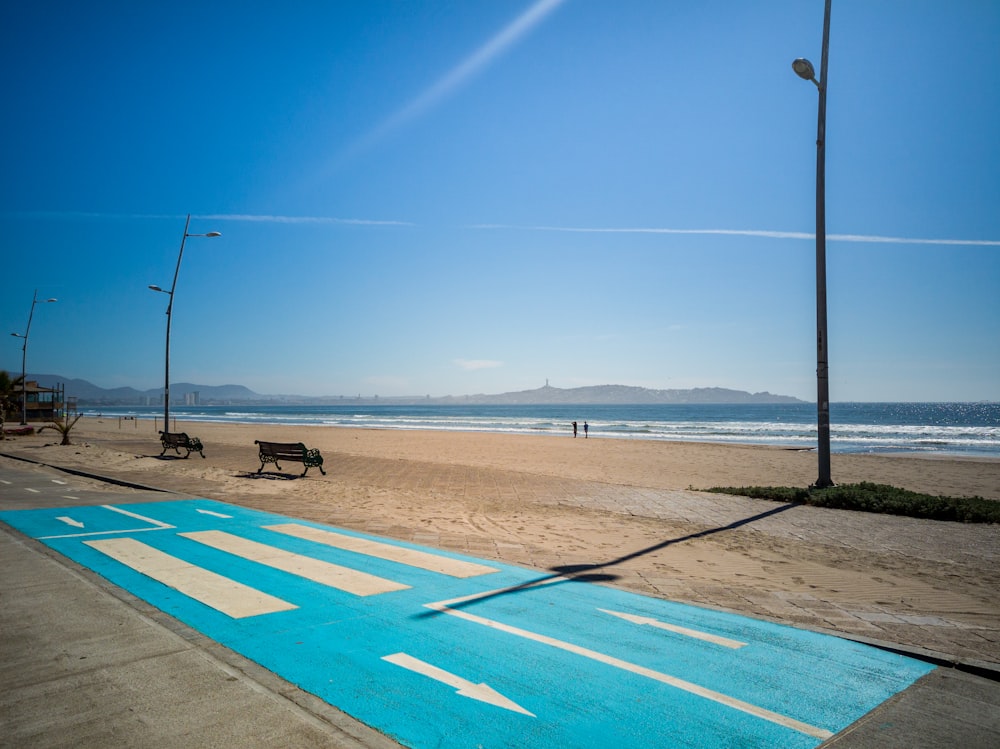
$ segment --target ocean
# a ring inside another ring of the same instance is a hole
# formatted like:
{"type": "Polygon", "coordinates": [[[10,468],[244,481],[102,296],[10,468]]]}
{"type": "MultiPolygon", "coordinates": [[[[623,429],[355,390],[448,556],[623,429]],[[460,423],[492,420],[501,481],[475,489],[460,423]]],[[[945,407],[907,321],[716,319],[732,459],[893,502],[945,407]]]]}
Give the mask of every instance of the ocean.
{"type": "MultiPolygon", "coordinates": [[[[815,404],[520,405],[320,405],[314,406],[280,405],[171,406],[171,419],[194,422],[291,425],[469,432],[490,432],[530,435],[572,435],[571,421],[578,421],[582,439],[584,421],[588,422],[590,439],[633,439],[774,445],[802,449],[815,449],[817,441],[815,404]]],[[[1000,403],[831,403],[831,451],[841,453],[913,453],[989,457],[1000,458],[1000,403]]],[[[129,407],[81,408],[84,415],[162,420],[162,407],[129,407]]]]}

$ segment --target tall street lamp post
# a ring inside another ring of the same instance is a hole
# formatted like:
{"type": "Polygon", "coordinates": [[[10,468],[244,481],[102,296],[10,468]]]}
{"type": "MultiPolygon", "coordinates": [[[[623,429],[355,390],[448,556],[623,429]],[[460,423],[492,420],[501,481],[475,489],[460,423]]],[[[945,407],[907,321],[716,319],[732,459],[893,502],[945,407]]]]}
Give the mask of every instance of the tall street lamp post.
{"type": "Polygon", "coordinates": [[[169,291],[155,285],[148,285],[151,290],[169,294],[168,306],[166,311],[167,319],[166,333],[165,364],[164,409],[164,431],[169,431],[170,379],[170,338],[172,311],[177,280],[182,259],[186,240],[189,237],[216,237],[221,236],[220,232],[214,231],[202,234],[192,234],[188,232],[191,217],[188,213],[172,284],[169,291]]]}
{"type": "Polygon", "coordinates": [[[818,419],[818,478],[814,486],[818,488],[833,486],[831,475],[829,388],[827,322],[826,269],[825,188],[825,140],[828,52],[831,0],[826,0],[825,5],[820,76],[817,81],[812,63],[802,57],[792,62],[793,71],[802,78],[814,83],[818,90],[817,156],[816,177],[816,295],[817,317],[817,397],[818,419]]]}
{"type": "Polygon", "coordinates": [[[23,335],[16,333],[11,333],[12,336],[23,339],[22,352],[22,372],[21,376],[22,388],[22,418],[21,425],[27,425],[26,414],[26,352],[32,319],[35,306],[39,303],[52,303],[58,300],[54,298],[43,300],[37,300],[37,290],[35,290],[31,308],[26,329],[23,335]]]}

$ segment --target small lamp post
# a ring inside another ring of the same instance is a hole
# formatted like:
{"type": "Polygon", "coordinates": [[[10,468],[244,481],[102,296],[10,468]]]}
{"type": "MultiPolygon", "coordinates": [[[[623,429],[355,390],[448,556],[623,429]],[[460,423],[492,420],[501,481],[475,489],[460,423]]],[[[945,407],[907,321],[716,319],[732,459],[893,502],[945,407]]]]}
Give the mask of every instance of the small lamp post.
{"type": "Polygon", "coordinates": [[[183,234],[172,284],[169,291],[155,285],[147,286],[152,290],[168,294],[169,300],[166,312],[167,317],[166,336],[165,359],[164,413],[164,431],[169,431],[169,412],[170,398],[169,394],[170,380],[169,370],[170,366],[170,338],[172,311],[177,280],[187,237],[216,237],[221,236],[220,232],[214,231],[202,234],[192,234],[188,232],[191,217],[188,213],[183,234]]]}
{"type": "Polygon", "coordinates": [[[833,486],[831,475],[828,351],[827,327],[826,262],[825,194],[825,141],[828,53],[831,0],[825,0],[825,4],[820,77],[817,82],[813,65],[804,58],[793,60],[792,67],[797,76],[814,83],[818,90],[817,156],[816,179],[816,285],[817,327],[817,398],[818,420],[818,478],[814,486],[818,488],[833,486]]]}
{"type": "Polygon", "coordinates": [[[35,306],[40,303],[52,303],[58,300],[54,298],[42,300],[37,300],[37,290],[35,290],[26,329],[23,335],[16,333],[11,333],[12,336],[23,339],[22,350],[22,372],[21,376],[22,384],[22,418],[21,425],[27,425],[26,414],[26,352],[32,319],[35,306]]]}

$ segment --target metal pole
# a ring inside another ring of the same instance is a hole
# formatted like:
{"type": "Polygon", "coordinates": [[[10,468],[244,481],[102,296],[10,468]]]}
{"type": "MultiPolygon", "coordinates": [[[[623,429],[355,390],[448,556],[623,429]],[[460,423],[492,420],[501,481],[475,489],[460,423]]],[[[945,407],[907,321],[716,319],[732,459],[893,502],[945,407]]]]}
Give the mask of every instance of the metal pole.
{"type": "Polygon", "coordinates": [[[188,231],[191,217],[188,213],[185,225],[172,284],[169,292],[169,299],[166,313],[167,315],[165,361],[164,413],[165,431],[169,431],[170,381],[169,371],[170,367],[170,335],[174,294],[188,231]]]}
{"type": "Polygon", "coordinates": [[[815,486],[819,488],[832,486],[830,448],[830,426],[827,316],[826,268],[825,185],[825,140],[828,55],[831,0],[826,0],[825,4],[818,107],[816,188],[816,280],[817,330],[817,398],[818,420],[818,476],[815,486]]]}
{"type": "Polygon", "coordinates": [[[26,351],[34,309],[37,303],[37,288],[33,295],[33,299],[25,334],[23,335],[22,358],[22,417],[21,426],[27,425],[26,414],[26,351]]]}
{"type": "Polygon", "coordinates": [[[30,313],[28,323],[24,337],[22,348],[22,417],[21,425],[27,425],[26,416],[26,350],[31,321],[35,304],[35,300],[37,297],[37,289],[34,295],[30,313]]]}

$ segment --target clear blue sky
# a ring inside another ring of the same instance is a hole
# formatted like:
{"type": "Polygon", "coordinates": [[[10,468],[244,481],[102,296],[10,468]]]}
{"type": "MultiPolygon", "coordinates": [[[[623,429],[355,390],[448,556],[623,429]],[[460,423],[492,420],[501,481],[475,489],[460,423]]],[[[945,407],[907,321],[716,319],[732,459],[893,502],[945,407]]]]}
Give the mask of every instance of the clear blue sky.
{"type": "MultiPolygon", "coordinates": [[[[34,292],[60,301],[34,308],[27,370],[81,377],[101,386],[162,387],[166,298],[146,285],[170,286],[187,213],[194,233],[222,231],[222,238],[188,238],[176,292],[171,343],[171,381],[214,385],[237,383],[267,394],[447,395],[603,384],[672,388],[715,386],[816,398],[814,189],[817,88],[793,74],[790,61],[803,55],[820,65],[823,0],[547,0],[72,3],[6,3],[0,13],[0,50],[4,103],[0,126],[0,228],[4,262],[0,367],[20,373],[21,341],[5,334],[24,331],[34,292]]],[[[826,156],[831,400],[999,400],[1000,381],[1000,3],[990,0],[833,0],[826,156]]]]}

